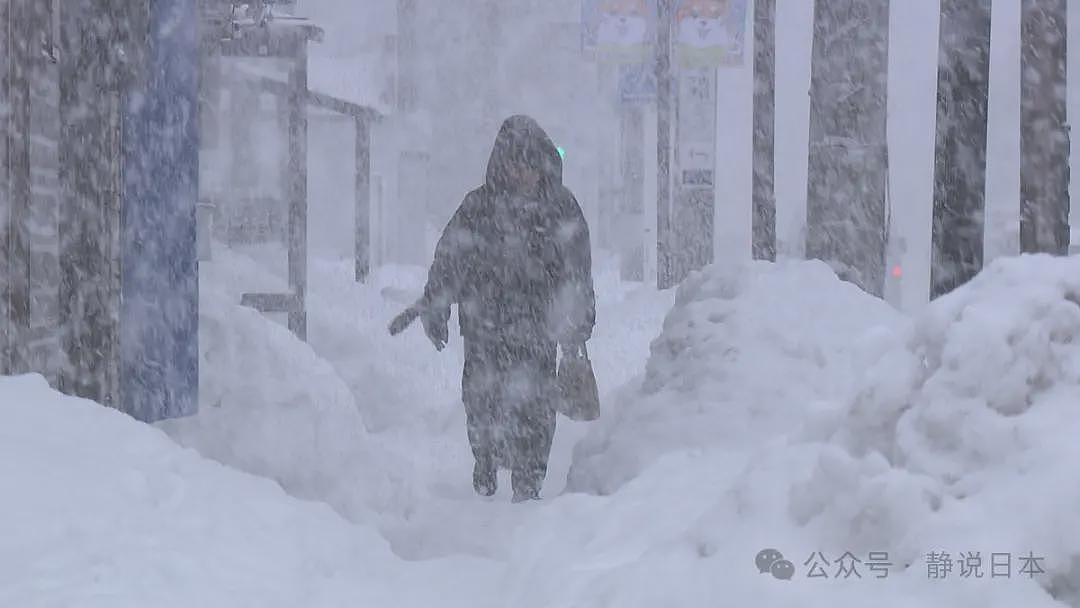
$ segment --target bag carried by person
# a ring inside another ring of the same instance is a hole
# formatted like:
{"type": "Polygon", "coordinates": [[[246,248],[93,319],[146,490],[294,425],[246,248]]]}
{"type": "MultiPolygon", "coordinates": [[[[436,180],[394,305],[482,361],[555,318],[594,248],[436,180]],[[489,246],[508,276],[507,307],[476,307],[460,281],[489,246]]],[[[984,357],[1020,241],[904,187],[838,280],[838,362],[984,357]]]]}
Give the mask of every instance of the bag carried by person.
{"type": "Polygon", "coordinates": [[[559,395],[557,400],[558,412],[575,421],[594,421],[600,416],[600,407],[598,389],[591,363],[584,344],[574,352],[564,351],[558,365],[557,380],[559,395]]]}

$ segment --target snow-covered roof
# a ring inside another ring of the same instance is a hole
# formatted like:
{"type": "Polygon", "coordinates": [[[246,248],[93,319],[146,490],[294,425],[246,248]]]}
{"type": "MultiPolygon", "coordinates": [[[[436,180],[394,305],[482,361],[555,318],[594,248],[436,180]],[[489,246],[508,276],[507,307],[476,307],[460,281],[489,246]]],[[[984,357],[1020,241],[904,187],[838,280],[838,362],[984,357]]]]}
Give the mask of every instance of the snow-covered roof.
{"type": "MultiPolygon", "coordinates": [[[[335,60],[311,57],[308,63],[308,88],[314,97],[325,99],[330,98],[335,103],[339,101],[369,109],[380,115],[388,115],[392,110],[392,106],[380,99],[378,79],[368,76],[365,62],[358,60],[335,60]]],[[[256,60],[241,59],[230,68],[239,76],[245,78],[264,79],[272,84],[284,85],[288,75],[281,63],[256,60]]],[[[311,101],[317,105],[326,106],[315,101],[311,101]]]]}
{"type": "Polygon", "coordinates": [[[309,60],[308,89],[353,103],[371,108],[383,115],[391,114],[393,110],[391,99],[385,93],[393,75],[390,69],[379,61],[379,54],[372,53],[345,58],[333,57],[320,57],[313,53],[309,60]]]}

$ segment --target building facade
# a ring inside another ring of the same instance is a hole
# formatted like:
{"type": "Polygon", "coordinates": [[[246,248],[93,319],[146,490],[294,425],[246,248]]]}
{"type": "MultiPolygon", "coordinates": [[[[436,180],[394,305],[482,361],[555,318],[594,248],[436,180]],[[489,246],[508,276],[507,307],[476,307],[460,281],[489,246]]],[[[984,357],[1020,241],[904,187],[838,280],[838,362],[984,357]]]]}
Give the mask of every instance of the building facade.
{"type": "Polygon", "coordinates": [[[40,373],[63,392],[91,399],[148,421],[195,412],[197,394],[197,271],[194,236],[197,177],[197,13],[195,0],[0,0],[0,189],[0,374],[40,373]]]}
{"type": "Polygon", "coordinates": [[[56,0],[0,0],[0,101],[0,245],[0,371],[4,373],[40,372],[55,385],[59,380],[62,359],[59,338],[59,232],[59,88],[57,55],[56,0]]]}

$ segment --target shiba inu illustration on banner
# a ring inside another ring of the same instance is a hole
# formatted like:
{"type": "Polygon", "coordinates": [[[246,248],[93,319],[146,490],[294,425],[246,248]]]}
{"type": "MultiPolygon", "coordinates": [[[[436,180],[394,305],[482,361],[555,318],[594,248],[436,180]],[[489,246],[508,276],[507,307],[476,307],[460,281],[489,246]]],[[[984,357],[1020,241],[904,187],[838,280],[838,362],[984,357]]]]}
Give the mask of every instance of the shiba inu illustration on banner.
{"type": "Polygon", "coordinates": [[[654,10],[652,0],[601,0],[599,20],[597,27],[597,46],[599,51],[606,55],[620,57],[629,60],[644,59],[652,45],[650,24],[654,10]]]}
{"type": "Polygon", "coordinates": [[[675,13],[676,27],[676,36],[682,62],[686,64],[701,65],[734,64],[741,60],[745,24],[746,0],[681,0],[675,13]]]}

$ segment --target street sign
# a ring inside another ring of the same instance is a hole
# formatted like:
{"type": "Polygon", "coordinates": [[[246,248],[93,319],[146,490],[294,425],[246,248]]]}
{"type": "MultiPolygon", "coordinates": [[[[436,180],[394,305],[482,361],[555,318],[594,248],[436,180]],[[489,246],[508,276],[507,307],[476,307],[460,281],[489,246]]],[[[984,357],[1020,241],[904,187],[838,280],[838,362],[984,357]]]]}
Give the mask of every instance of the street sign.
{"type": "Polygon", "coordinates": [[[682,186],[692,188],[711,188],[714,184],[716,145],[716,70],[712,68],[685,68],[678,75],[679,96],[677,158],[682,186]]]}
{"type": "Polygon", "coordinates": [[[653,66],[647,63],[620,65],[618,73],[618,100],[622,103],[646,103],[655,101],[657,94],[656,72],[653,66]]]}

